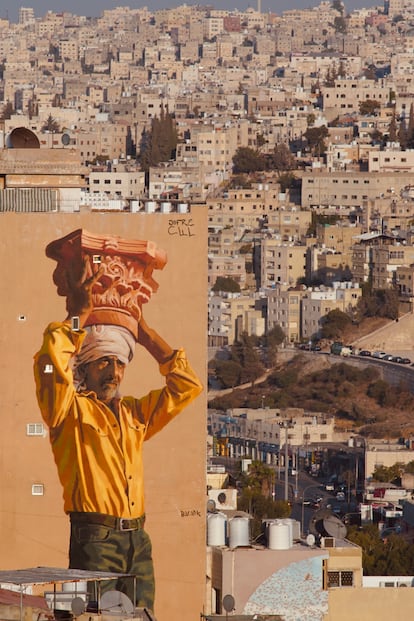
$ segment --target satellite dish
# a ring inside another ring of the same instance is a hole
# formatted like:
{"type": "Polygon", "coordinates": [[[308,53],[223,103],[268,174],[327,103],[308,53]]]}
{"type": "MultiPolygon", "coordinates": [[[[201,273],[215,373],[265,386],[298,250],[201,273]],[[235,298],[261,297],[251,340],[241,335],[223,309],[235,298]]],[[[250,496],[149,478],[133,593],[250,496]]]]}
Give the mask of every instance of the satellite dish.
{"type": "Polygon", "coordinates": [[[332,515],[331,517],[328,517],[323,520],[323,526],[329,537],[333,537],[338,539],[342,539],[346,537],[347,529],[346,525],[336,516],[332,515]]]}
{"type": "Polygon", "coordinates": [[[311,518],[309,525],[309,529],[310,533],[316,537],[323,536],[330,536],[326,532],[323,523],[324,519],[331,517],[333,517],[333,513],[328,509],[324,508],[315,512],[311,518]]]}
{"type": "Polygon", "coordinates": [[[234,597],[230,594],[228,594],[224,596],[222,603],[224,608],[226,612],[230,612],[234,610],[235,605],[235,601],[234,597]]]}
{"type": "Polygon", "coordinates": [[[67,133],[63,133],[61,137],[61,141],[64,146],[66,146],[70,144],[70,135],[67,133]]]}
{"type": "Polygon", "coordinates": [[[134,605],[127,595],[122,592],[115,590],[109,590],[102,595],[100,602],[100,607],[102,611],[109,615],[132,614],[135,609],[134,605]]]}
{"type": "Polygon", "coordinates": [[[84,600],[80,597],[76,597],[72,599],[71,604],[71,610],[75,617],[82,615],[85,612],[86,608],[86,604],[84,600]]]}
{"type": "Polygon", "coordinates": [[[216,504],[214,500],[215,499],[209,499],[207,502],[207,512],[213,513],[216,509],[216,504]]]}
{"type": "Polygon", "coordinates": [[[316,540],[315,535],[314,535],[311,533],[307,535],[306,540],[306,544],[310,547],[312,547],[315,543],[316,540]]]}

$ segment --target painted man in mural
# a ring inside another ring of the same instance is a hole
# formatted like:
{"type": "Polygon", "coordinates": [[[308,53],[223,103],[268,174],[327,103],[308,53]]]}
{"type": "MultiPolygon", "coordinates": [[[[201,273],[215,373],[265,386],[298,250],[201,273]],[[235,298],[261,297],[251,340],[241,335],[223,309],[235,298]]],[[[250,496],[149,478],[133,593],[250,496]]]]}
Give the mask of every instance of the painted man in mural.
{"type": "MultiPolygon", "coordinates": [[[[120,288],[120,256],[101,255],[102,264],[95,268],[89,258],[81,257],[82,267],[74,269],[76,262],[73,257],[64,257],[66,250],[61,246],[46,253],[59,262],[54,275],[59,295],[65,295],[68,314],[65,320],[52,323],[46,328],[41,349],[35,356],[34,368],[38,402],[43,417],[50,430],[50,440],[63,489],[64,509],[70,518],[71,528],[69,559],[69,568],[136,574],[136,605],[154,610],[154,578],[150,539],[145,529],[142,444],[159,431],[197,397],[202,388],[182,349],[174,350],[144,320],[140,306],[136,304],[137,330],[130,330],[117,320],[108,303],[108,290],[115,282],[118,289],[126,301],[123,308],[132,312],[131,289],[125,299],[126,276],[120,288]],[[121,395],[120,387],[127,366],[134,354],[136,344],[144,348],[158,363],[161,375],[165,378],[164,386],[141,398],[121,395]],[[116,323],[97,323],[95,319],[110,316],[116,323]],[[110,279],[111,269],[117,276],[110,279]],[[96,308],[94,301],[102,307],[96,308]]],[[[132,599],[131,580],[116,586],[132,599]]],[[[129,263],[126,272],[130,279],[131,267],[129,263]]]]}

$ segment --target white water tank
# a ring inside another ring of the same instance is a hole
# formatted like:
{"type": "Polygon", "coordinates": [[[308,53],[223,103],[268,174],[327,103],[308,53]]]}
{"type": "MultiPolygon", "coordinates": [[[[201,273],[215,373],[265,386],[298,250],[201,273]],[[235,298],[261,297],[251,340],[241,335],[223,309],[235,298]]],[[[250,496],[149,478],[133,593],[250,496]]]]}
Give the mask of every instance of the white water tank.
{"type": "MultiPolygon", "coordinates": [[[[295,537],[296,533],[294,532],[295,530],[295,523],[296,521],[291,518],[286,518],[282,519],[283,523],[288,525],[289,529],[290,546],[294,545],[293,544],[293,540],[295,539],[295,537]]],[[[296,537],[296,538],[300,538],[298,537],[296,537]]]]}
{"type": "Polygon", "coordinates": [[[269,524],[268,531],[268,545],[269,549],[276,550],[286,550],[291,547],[290,540],[290,529],[288,524],[280,520],[276,520],[269,524]]]}
{"type": "Polygon", "coordinates": [[[147,201],[145,204],[145,212],[148,213],[154,213],[156,208],[156,204],[155,201],[147,201]]]}
{"type": "Polygon", "coordinates": [[[160,208],[160,212],[163,213],[167,213],[171,212],[172,205],[171,202],[161,202],[160,208]]]}
{"type": "Polygon", "coordinates": [[[229,547],[233,548],[245,546],[249,546],[250,542],[249,533],[249,517],[236,516],[229,521],[229,547]]]}
{"type": "Polygon", "coordinates": [[[220,513],[209,513],[207,519],[207,545],[212,546],[225,546],[226,528],[226,518],[224,514],[220,513]]]}
{"type": "Polygon", "coordinates": [[[188,207],[187,203],[178,203],[177,208],[177,212],[181,214],[182,213],[187,213],[188,211],[188,207]]]}

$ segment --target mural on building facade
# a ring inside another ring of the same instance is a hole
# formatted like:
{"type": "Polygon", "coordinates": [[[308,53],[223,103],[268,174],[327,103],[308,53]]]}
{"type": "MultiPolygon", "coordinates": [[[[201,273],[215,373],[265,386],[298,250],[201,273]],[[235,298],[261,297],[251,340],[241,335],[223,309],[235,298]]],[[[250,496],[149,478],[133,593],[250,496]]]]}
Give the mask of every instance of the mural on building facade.
{"type": "Polygon", "coordinates": [[[322,579],[323,572],[322,567],[323,559],[329,558],[325,555],[292,563],[276,572],[260,585],[250,597],[244,608],[243,613],[247,615],[278,614],[282,616],[285,621],[303,621],[306,617],[306,621],[321,621],[328,610],[328,592],[323,590],[322,579]]]}
{"type": "Polygon", "coordinates": [[[159,287],[152,272],[165,268],[168,256],[152,241],[122,239],[113,235],[97,235],[78,229],[48,244],[45,255],[57,262],[53,277],[59,295],[66,298],[66,318],[49,323],[44,333],[43,343],[35,358],[34,369],[37,399],[43,419],[49,427],[51,445],[63,491],[64,509],[70,519],[69,567],[73,568],[133,574],[137,577],[136,583],[127,579],[105,585],[123,591],[139,606],[154,609],[154,576],[150,537],[145,529],[143,462],[143,443],[161,430],[200,394],[202,386],[186,357],[184,349],[174,349],[145,319],[145,307],[159,287]],[[159,365],[162,387],[142,397],[123,396],[121,386],[127,367],[134,355],[136,347],[142,347],[159,365]]]}

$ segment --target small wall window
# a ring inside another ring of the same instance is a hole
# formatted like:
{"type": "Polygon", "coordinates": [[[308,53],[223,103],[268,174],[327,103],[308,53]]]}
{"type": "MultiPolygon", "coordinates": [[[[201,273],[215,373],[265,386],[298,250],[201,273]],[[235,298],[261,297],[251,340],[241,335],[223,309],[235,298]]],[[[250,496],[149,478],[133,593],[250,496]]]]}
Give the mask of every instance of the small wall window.
{"type": "Polygon", "coordinates": [[[327,588],[338,587],[348,587],[353,586],[353,572],[348,570],[349,571],[327,571],[327,588]]]}
{"type": "Polygon", "coordinates": [[[28,423],[26,427],[26,434],[29,436],[43,436],[44,434],[44,424],[42,423],[28,423]]]}
{"type": "Polygon", "coordinates": [[[42,484],[33,484],[32,487],[32,495],[37,496],[43,496],[44,494],[44,485],[42,484]]]}

